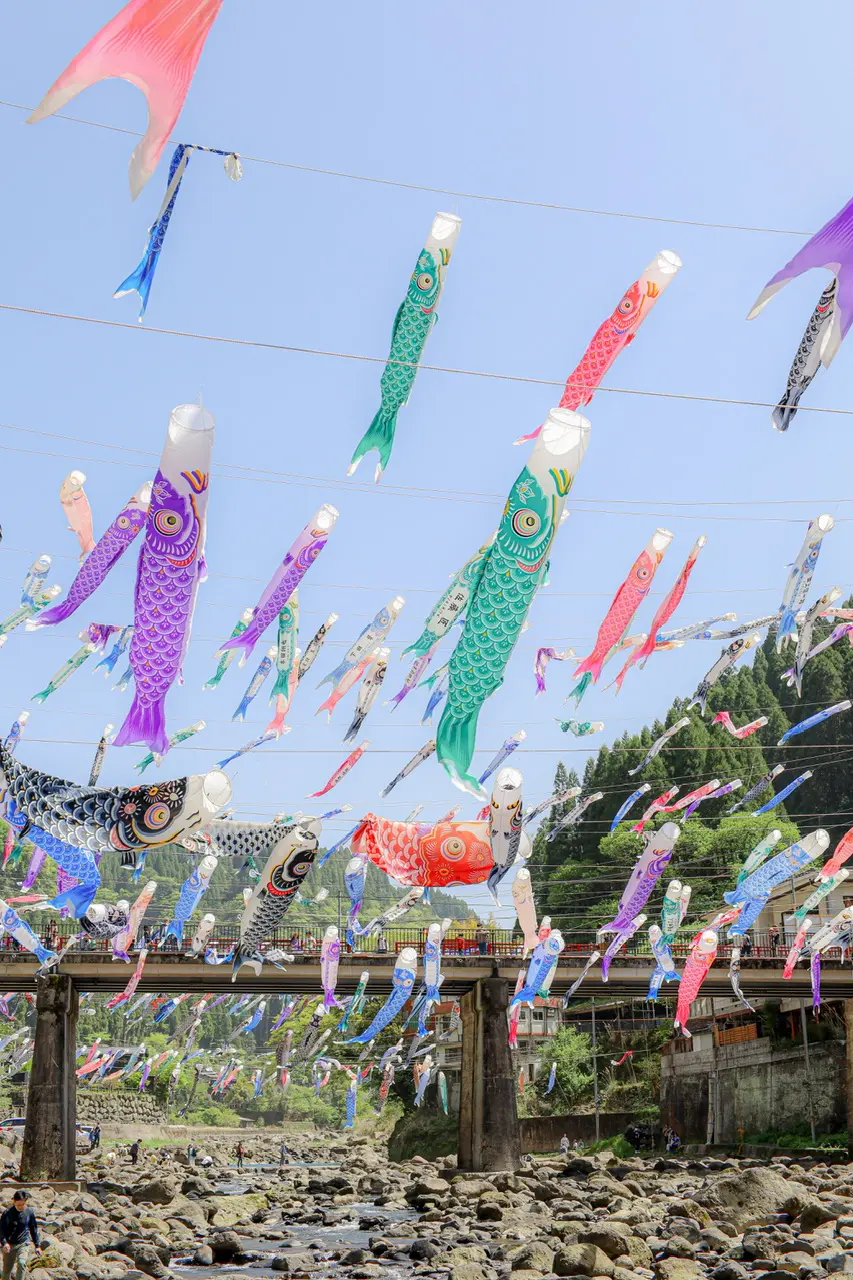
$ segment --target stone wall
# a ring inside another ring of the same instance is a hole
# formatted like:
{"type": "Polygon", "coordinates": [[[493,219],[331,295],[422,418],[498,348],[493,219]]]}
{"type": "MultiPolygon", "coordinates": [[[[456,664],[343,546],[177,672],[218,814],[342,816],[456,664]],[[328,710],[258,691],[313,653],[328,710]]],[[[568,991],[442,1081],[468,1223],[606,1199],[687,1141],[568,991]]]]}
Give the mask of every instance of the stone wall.
{"type": "Polygon", "coordinates": [[[685,1141],[731,1143],[739,1141],[739,1127],[746,1133],[808,1131],[810,1098],[817,1134],[836,1132],[846,1125],[846,1082],[845,1047],[833,1041],[811,1046],[808,1067],[803,1047],[774,1047],[769,1037],[752,1041],[665,1055],[661,1057],[661,1124],[673,1126],[685,1141]]]}
{"type": "MultiPolygon", "coordinates": [[[[570,1114],[520,1118],[519,1124],[522,1154],[558,1151],[562,1135],[567,1135],[571,1143],[576,1140],[588,1143],[595,1142],[595,1114],[570,1114]]],[[[599,1113],[599,1133],[601,1139],[614,1137],[623,1133],[632,1121],[631,1113],[599,1113]]]]}
{"type": "Polygon", "coordinates": [[[77,1121],[81,1124],[92,1124],[96,1122],[103,1124],[115,1123],[129,1125],[136,1123],[144,1125],[162,1125],[167,1123],[167,1113],[162,1104],[153,1096],[146,1094],[103,1090],[77,1089],[77,1121]]]}

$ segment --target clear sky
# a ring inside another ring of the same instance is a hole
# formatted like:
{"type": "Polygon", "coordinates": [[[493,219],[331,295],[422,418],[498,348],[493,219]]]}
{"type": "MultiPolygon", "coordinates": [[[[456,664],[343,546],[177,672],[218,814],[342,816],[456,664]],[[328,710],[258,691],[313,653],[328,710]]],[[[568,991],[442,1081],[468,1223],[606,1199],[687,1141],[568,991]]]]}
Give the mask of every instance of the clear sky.
{"type": "MultiPolygon", "coordinates": [[[[814,274],[787,287],[753,323],[743,318],[766,280],[852,193],[844,78],[828,74],[833,49],[847,47],[853,18],[846,6],[821,2],[808,19],[794,3],[638,4],[510,3],[309,5],[224,0],[174,136],[281,164],[246,162],[243,182],[230,184],[217,157],[194,155],[163,253],[147,317],[149,326],[384,357],[392,321],[434,212],[449,208],[464,219],[426,359],[435,364],[561,383],[623,291],[661,247],[677,250],[685,266],[606,383],[636,390],[775,402],[823,280],[814,274]],[[452,196],[299,171],[299,164],[417,185],[645,216],[615,217],[452,196]],[[719,223],[786,232],[726,229],[692,224],[719,223]]],[[[490,532],[525,454],[511,442],[541,421],[560,388],[423,370],[401,415],[387,480],[374,488],[371,460],[347,483],[347,460],[378,405],[379,365],[203,341],[2,311],[0,615],[15,608],[25,567],[42,550],[55,555],[53,581],[70,584],[77,550],[56,495],[64,474],[83,468],[99,535],[159,456],[171,406],[202,396],[218,420],[208,533],[209,580],[201,591],[184,683],[168,699],[170,730],[205,716],[208,730],[167,763],[164,776],[202,769],[262,731],[269,714],[262,694],[244,725],[229,722],[255,664],[202,694],[215,648],[258,594],[297,531],[324,499],[339,507],[339,525],[301,590],[303,643],[332,609],[342,616],[293,708],[293,732],[232,769],[238,813],[259,816],[300,807],[343,758],[352,693],[327,727],[314,687],[376,610],[398,592],[406,597],[384,696],[395,692],[407,668],[398,658],[451,574],[490,532]]],[[[483,709],[476,761],[484,762],[520,726],[529,734],[518,756],[528,803],[547,796],[559,758],[580,768],[587,752],[553,724],[569,685],[569,664],[551,666],[548,693],[536,700],[531,661],[540,643],[587,651],[614,589],[657,524],[676,532],[655,587],[666,590],[699,532],[709,536],[677,622],[733,610],[743,619],[772,610],[808,519],[827,509],[839,522],[825,543],[816,584],[850,586],[850,418],[802,411],[785,437],[773,432],[764,408],[600,391],[589,408],[592,439],[553,553],[550,586],[538,597],[501,689],[483,709]]],[[[22,110],[0,105],[4,183],[2,302],[132,324],[137,300],[110,295],[137,262],[166,183],[166,160],[135,205],[128,200],[127,163],[135,138],[58,119],[26,127],[22,110]]],[[[426,696],[417,692],[392,714],[377,703],[366,725],[372,750],[327,801],[402,816],[421,800],[428,818],[463,800],[433,759],[382,803],[377,793],[430,734],[418,724],[426,696]]],[[[117,0],[46,0],[8,12],[1,91],[7,102],[33,106],[65,64],[116,8],[117,0]]],[[[130,700],[85,668],[31,716],[23,759],[67,777],[83,780],[104,722],[121,723],[130,700]]],[[[10,722],[78,644],[76,622],[132,620],[132,556],[73,623],[11,638],[0,656],[0,714],[10,722]]],[[[656,657],[619,695],[593,689],[582,711],[606,722],[605,741],[664,712],[674,695],[691,692],[719,650],[702,643],[656,657]]],[[[131,85],[112,80],[86,91],[66,111],[134,131],[144,127],[145,101],[131,85]]],[[[807,393],[807,403],[846,410],[853,382],[850,344],[807,393]]],[[[130,782],[140,747],[112,751],[102,779],[130,782]]]]}

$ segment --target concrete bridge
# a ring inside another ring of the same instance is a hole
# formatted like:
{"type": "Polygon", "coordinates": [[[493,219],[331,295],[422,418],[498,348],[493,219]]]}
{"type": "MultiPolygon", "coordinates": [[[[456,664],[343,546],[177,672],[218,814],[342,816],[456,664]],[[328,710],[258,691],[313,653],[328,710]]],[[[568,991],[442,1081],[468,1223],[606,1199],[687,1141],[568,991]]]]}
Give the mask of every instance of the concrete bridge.
{"type": "MultiPolygon", "coordinates": [[[[75,1173],[76,1075],[77,1024],[80,992],[121,992],[133,970],[128,964],[116,962],[103,950],[70,951],[57,973],[37,979],[37,963],[28,952],[0,951],[0,990],[35,990],[37,1017],[21,1168],[23,1179],[73,1179],[75,1173]]],[[[507,1010],[521,960],[519,956],[474,955],[444,957],[442,995],[460,997],[463,1031],[458,1167],[471,1170],[514,1169],[520,1164],[515,1075],[507,1035],[507,1010]]],[[[319,955],[299,953],[282,971],[266,964],[259,976],[244,966],[233,983],[230,963],[212,967],[180,951],[149,954],[138,991],[164,993],[249,992],[321,994],[319,955]]],[[[810,995],[808,968],[800,967],[790,981],[783,980],[780,960],[761,957],[742,960],[741,981],[744,994],[757,998],[810,995]]],[[[578,992],[582,996],[643,998],[648,987],[652,961],[635,955],[615,959],[606,986],[595,969],[578,992]]],[[[370,969],[370,993],[381,996],[389,992],[396,956],[386,953],[360,952],[341,956],[337,991],[344,996],[353,992],[363,969],[370,969]]],[[[821,973],[824,1000],[844,1000],[848,1031],[848,1076],[853,1077],[853,971],[827,963],[821,973]]],[[[582,971],[582,954],[559,965],[551,987],[552,994],[564,994],[582,971]]],[[[702,995],[730,994],[726,962],[712,969],[702,989],[702,995]]],[[[848,1093],[853,1112],[853,1078],[848,1093]]]]}

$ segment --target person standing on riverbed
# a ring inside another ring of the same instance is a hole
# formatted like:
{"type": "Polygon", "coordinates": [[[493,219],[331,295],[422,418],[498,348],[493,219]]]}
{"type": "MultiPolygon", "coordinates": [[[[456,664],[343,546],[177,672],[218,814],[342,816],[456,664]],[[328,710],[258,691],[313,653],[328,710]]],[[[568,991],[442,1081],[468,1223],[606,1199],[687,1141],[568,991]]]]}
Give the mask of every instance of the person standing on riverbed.
{"type": "Polygon", "coordinates": [[[286,1143],[283,1138],[280,1143],[280,1168],[282,1168],[288,1163],[288,1151],[286,1143]]]}
{"type": "Polygon", "coordinates": [[[28,1273],[26,1264],[29,1256],[30,1240],[37,1251],[41,1249],[35,1212],[28,1206],[29,1196],[25,1190],[17,1190],[13,1196],[12,1204],[0,1217],[0,1242],[2,1246],[2,1280],[26,1280],[28,1273]]]}
{"type": "Polygon", "coordinates": [[[238,1141],[235,1152],[238,1170],[242,1170],[245,1152],[242,1142],[238,1141]]]}

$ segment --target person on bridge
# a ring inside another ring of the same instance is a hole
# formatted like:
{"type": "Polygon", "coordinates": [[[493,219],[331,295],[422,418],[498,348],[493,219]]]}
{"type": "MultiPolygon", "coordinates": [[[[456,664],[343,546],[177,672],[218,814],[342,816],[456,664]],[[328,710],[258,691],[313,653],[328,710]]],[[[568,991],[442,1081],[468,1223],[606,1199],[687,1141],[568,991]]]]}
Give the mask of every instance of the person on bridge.
{"type": "Polygon", "coordinates": [[[39,1239],[38,1228],[35,1213],[28,1204],[29,1196],[25,1190],[16,1190],[13,1196],[12,1204],[0,1217],[0,1243],[2,1243],[2,1280],[27,1280],[28,1273],[27,1266],[31,1241],[35,1248],[40,1251],[42,1247],[39,1239]]]}

